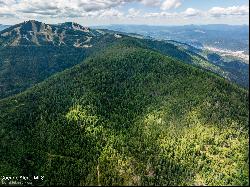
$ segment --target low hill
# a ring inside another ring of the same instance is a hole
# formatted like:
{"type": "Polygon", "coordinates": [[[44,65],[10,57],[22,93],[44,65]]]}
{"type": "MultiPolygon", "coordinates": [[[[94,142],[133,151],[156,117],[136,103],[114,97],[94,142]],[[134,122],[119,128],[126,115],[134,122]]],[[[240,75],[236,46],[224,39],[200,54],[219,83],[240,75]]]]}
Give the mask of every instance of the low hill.
{"type": "Polygon", "coordinates": [[[74,67],[56,75],[20,94],[0,100],[1,152],[0,176],[28,176],[29,180],[22,180],[23,183],[31,182],[38,185],[248,185],[249,176],[248,161],[248,92],[213,74],[201,69],[182,63],[175,59],[164,56],[157,52],[128,44],[117,44],[110,48],[74,67]],[[31,176],[44,176],[39,180],[34,180],[31,176]]]}

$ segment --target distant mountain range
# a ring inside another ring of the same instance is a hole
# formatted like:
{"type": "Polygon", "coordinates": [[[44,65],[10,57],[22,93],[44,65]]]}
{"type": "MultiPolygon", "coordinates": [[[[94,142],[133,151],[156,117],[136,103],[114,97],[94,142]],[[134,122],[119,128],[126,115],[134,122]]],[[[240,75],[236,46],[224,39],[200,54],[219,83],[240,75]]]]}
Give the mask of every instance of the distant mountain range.
{"type": "Polygon", "coordinates": [[[204,54],[205,52],[188,44],[175,41],[160,41],[152,39],[146,39],[136,34],[127,35],[116,31],[86,28],[76,23],[69,22],[55,25],[51,25],[31,20],[10,27],[0,32],[0,135],[1,139],[0,150],[0,176],[4,176],[0,181],[1,185],[8,185],[18,184],[40,186],[158,186],[249,186],[249,164],[248,159],[249,143],[249,99],[248,90],[234,83],[240,80],[247,82],[239,70],[244,69],[239,61],[239,67],[229,65],[217,54],[204,54]]]}
{"type": "Polygon", "coordinates": [[[249,85],[248,80],[249,74],[248,69],[248,65],[237,60],[226,61],[222,58],[218,61],[214,61],[210,56],[208,60],[209,53],[205,53],[201,50],[184,43],[173,41],[159,41],[151,39],[145,39],[142,35],[130,34],[127,35],[121,32],[102,29],[91,29],[72,22],[68,22],[55,25],[51,25],[31,20],[9,27],[4,30],[0,31],[0,59],[2,63],[0,65],[0,98],[6,97],[23,91],[28,88],[37,83],[44,80],[55,73],[62,71],[79,63],[91,55],[95,53],[99,52],[109,46],[121,41],[123,42],[132,41],[139,46],[152,49],[174,58],[182,61],[186,63],[195,65],[211,71],[221,76],[246,87],[249,85]]]}
{"type": "Polygon", "coordinates": [[[4,25],[0,24],[0,31],[5,29],[9,27],[11,26],[9,25],[4,25]]]}
{"type": "Polygon", "coordinates": [[[187,43],[197,47],[211,46],[217,48],[230,50],[235,51],[244,51],[245,54],[248,54],[249,48],[249,25],[232,25],[214,24],[209,25],[196,25],[174,26],[160,26],[138,25],[111,25],[94,27],[97,28],[104,28],[112,30],[125,32],[128,33],[135,33],[155,38],[155,39],[174,40],[187,43]]]}
{"type": "MultiPolygon", "coordinates": [[[[186,43],[194,46],[199,48],[202,47],[211,47],[224,50],[234,51],[243,51],[243,53],[249,55],[249,25],[236,25],[214,24],[208,25],[195,25],[173,26],[160,26],[138,25],[116,25],[96,26],[92,28],[108,29],[109,30],[118,31],[140,37],[142,36],[147,37],[151,37],[156,39],[173,40],[186,43]]],[[[0,25],[0,31],[12,26],[8,25],[0,25]]]]}

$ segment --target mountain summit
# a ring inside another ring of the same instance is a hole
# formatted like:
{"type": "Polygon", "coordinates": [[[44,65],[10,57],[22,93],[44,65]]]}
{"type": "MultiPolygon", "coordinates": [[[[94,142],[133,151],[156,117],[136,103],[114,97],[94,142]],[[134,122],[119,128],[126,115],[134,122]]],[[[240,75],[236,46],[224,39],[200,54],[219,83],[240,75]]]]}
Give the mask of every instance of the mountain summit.
{"type": "Polygon", "coordinates": [[[86,27],[84,27],[81,25],[77,23],[73,22],[67,22],[59,24],[59,26],[64,28],[65,29],[77,30],[85,32],[90,32],[90,29],[86,27]]]}
{"type": "Polygon", "coordinates": [[[64,45],[78,47],[86,48],[91,47],[91,40],[93,37],[97,37],[104,34],[103,32],[92,30],[88,28],[72,22],[68,22],[56,25],[52,25],[33,20],[30,20],[13,26],[0,32],[0,34],[3,39],[2,43],[6,46],[33,45],[41,46],[42,45],[50,45],[59,46],[64,45]]]}

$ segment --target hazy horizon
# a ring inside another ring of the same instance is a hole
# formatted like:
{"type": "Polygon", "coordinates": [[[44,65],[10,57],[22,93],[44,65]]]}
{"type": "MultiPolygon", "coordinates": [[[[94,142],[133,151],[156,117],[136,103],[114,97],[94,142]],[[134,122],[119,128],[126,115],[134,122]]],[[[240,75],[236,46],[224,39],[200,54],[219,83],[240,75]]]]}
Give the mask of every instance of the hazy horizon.
{"type": "MultiPolygon", "coordinates": [[[[212,25],[216,25],[234,26],[248,26],[249,28],[249,24],[227,24],[219,23],[203,24],[184,24],[168,25],[164,25],[148,24],[137,24],[125,23],[123,24],[107,24],[91,25],[90,27],[107,26],[138,26],[150,26],[163,27],[167,27],[190,26],[205,26],[212,25]]],[[[67,22],[73,22],[75,21],[69,21],[54,23],[50,23],[42,21],[36,20],[34,21],[42,22],[48,24],[59,24],[67,22]]],[[[0,25],[10,26],[24,22],[30,20],[26,20],[13,24],[6,24],[0,23],[0,25]]],[[[83,26],[87,26],[89,25],[85,25],[83,24],[83,26]]],[[[75,23],[81,24],[77,22],[76,21],[75,23]]]]}

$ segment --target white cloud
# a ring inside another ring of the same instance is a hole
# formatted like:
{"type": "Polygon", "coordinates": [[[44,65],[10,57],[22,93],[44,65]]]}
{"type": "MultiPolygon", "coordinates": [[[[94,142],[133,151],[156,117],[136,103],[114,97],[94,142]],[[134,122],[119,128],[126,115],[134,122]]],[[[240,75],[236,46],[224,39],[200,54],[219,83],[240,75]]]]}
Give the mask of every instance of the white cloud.
{"type": "Polygon", "coordinates": [[[5,7],[0,7],[0,17],[12,17],[16,15],[12,13],[11,14],[11,9],[8,9],[10,8],[3,6],[5,7]]]}
{"type": "Polygon", "coordinates": [[[11,5],[16,2],[13,0],[0,0],[0,17],[14,17],[15,15],[15,10],[12,9],[11,5]]]}
{"type": "MultiPolygon", "coordinates": [[[[34,14],[38,15],[55,16],[61,17],[62,15],[67,16],[67,14],[72,16],[73,15],[77,16],[77,15],[81,16],[82,14],[86,14],[86,12],[92,12],[106,10],[110,10],[115,7],[117,7],[126,3],[134,1],[135,0],[21,0],[17,1],[13,0],[0,0],[0,7],[6,6],[11,7],[12,11],[20,15],[24,14],[24,16],[29,16],[29,14],[34,15],[34,14]]],[[[114,10],[107,12],[107,14],[116,15],[117,15],[114,10]]]]}
{"type": "Polygon", "coordinates": [[[178,18],[176,17],[181,18],[189,18],[202,15],[201,11],[196,9],[191,8],[187,8],[185,11],[177,13],[178,12],[170,12],[172,13],[164,11],[162,12],[147,13],[143,16],[150,18],[150,17],[167,18],[178,18]]]}
{"type": "Polygon", "coordinates": [[[101,18],[106,17],[122,17],[123,15],[124,14],[119,11],[114,9],[110,9],[108,10],[100,11],[99,17],[101,18]]]}
{"type": "Polygon", "coordinates": [[[63,12],[65,4],[60,3],[60,1],[58,0],[42,0],[44,1],[36,0],[20,0],[19,2],[13,5],[12,6],[12,7],[16,12],[18,15],[23,16],[35,15],[54,16],[59,15],[63,12]]]}
{"type": "Polygon", "coordinates": [[[160,6],[161,4],[161,0],[141,0],[140,2],[145,5],[150,6],[160,6]]]}
{"type": "Polygon", "coordinates": [[[248,5],[245,5],[241,6],[234,6],[225,8],[219,7],[215,7],[211,8],[208,12],[208,14],[215,17],[228,16],[242,16],[249,15],[249,7],[248,5]]]}
{"type": "Polygon", "coordinates": [[[201,15],[201,11],[193,8],[187,8],[183,13],[182,11],[183,16],[189,17],[193,17],[196,16],[201,15]]]}
{"type": "Polygon", "coordinates": [[[108,9],[114,7],[115,7],[122,4],[129,1],[124,0],[79,0],[78,3],[77,3],[80,8],[88,12],[91,11],[95,11],[99,10],[108,9]]]}
{"type": "Polygon", "coordinates": [[[233,17],[241,16],[245,16],[245,17],[249,15],[249,6],[245,5],[243,6],[236,6],[224,8],[219,7],[215,7],[207,11],[202,11],[197,9],[191,8],[187,8],[185,11],[181,12],[165,12],[167,11],[160,12],[156,12],[146,13],[145,12],[144,17],[150,18],[151,17],[164,18],[168,17],[169,18],[174,18],[172,17],[186,19],[191,19],[194,17],[204,18],[208,19],[212,17],[216,17],[218,18],[223,16],[226,17],[235,16],[233,17]]]}
{"type": "Polygon", "coordinates": [[[5,6],[10,5],[16,3],[16,1],[14,0],[0,0],[0,6],[5,6]]]}
{"type": "Polygon", "coordinates": [[[166,10],[174,8],[179,8],[177,7],[181,6],[181,4],[180,0],[165,0],[162,4],[160,8],[163,10],[166,10]]]}
{"type": "Polygon", "coordinates": [[[128,11],[128,13],[127,17],[132,18],[138,17],[140,15],[141,11],[134,8],[130,8],[128,11]]]}
{"type": "Polygon", "coordinates": [[[7,22],[12,18],[15,20],[23,20],[32,19],[49,20],[49,18],[56,20],[75,19],[90,18],[93,20],[104,18],[108,20],[113,18],[119,20],[123,19],[124,23],[133,21],[138,23],[147,22],[150,17],[157,21],[157,19],[166,20],[171,20],[172,19],[173,23],[175,19],[182,20],[188,20],[192,23],[199,16],[199,20],[204,19],[215,20],[211,18],[216,18],[216,20],[221,20],[234,18],[240,20],[247,20],[249,16],[249,5],[225,7],[214,7],[206,11],[202,11],[191,7],[181,12],[167,12],[171,9],[180,8],[182,0],[0,0],[0,21],[7,22]],[[120,7],[133,2],[137,2],[143,8],[132,8],[125,10],[120,7]],[[143,5],[151,7],[153,6],[154,12],[148,13],[143,5]]]}
{"type": "Polygon", "coordinates": [[[174,13],[164,12],[151,12],[153,13],[148,13],[144,14],[144,17],[149,18],[173,18],[178,16],[179,14],[175,12],[174,13]]]}
{"type": "Polygon", "coordinates": [[[16,3],[16,1],[14,0],[0,0],[0,5],[2,6],[6,5],[10,5],[14,3],[16,3]]]}

